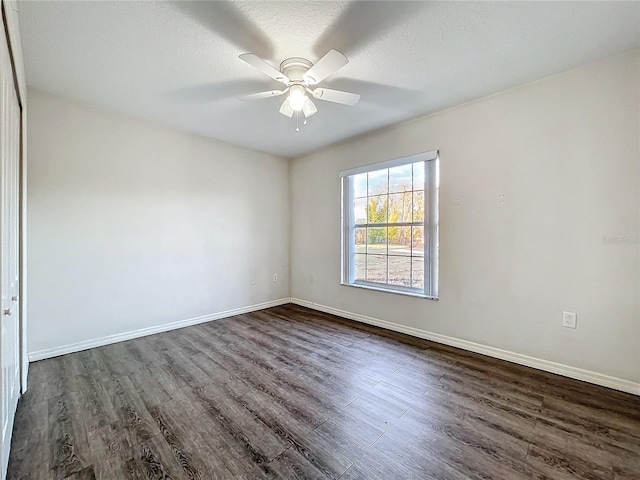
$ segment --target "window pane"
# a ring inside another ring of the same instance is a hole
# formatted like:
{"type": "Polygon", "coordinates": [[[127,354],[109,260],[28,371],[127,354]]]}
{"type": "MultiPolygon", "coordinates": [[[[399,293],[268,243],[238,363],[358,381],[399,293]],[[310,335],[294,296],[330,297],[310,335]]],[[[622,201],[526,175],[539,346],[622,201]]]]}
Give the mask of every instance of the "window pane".
{"type": "MultiPolygon", "coordinates": [[[[369,284],[379,289],[403,293],[417,292],[437,295],[437,224],[425,226],[425,221],[437,220],[437,211],[430,217],[431,205],[427,208],[425,201],[431,199],[430,188],[438,189],[438,158],[429,162],[413,160],[413,163],[385,168],[381,165],[362,168],[374,168],[367,172],[350,175],[342,184],[352,190],[343,193],[343,233],[345,242],[342,279],[344,283],[353,282],[369,284]],[[428,238],[432,228],[436,233],[433,239],[428,238]],[[433,241],[434,257],[430,255],[433,241]],[[425,285],[430,287],[425,293],[425,285]]],[[[434,158],[426,154],[417,154],[414,159],[434,158]]]]}
{"type": "Polygon", "coordinates": [[[367,228],[367,253],[372,254],[387,254],[387,227],[379,227],[375,228],[367,228]]]}
{"type": "Polygon", "coordinates": [[[388,239],[389,245],[388,249],[389,255],[402,255],[407,256],[411,255],[411,227],[388,227],[388,239]]]}
{"type": "Polygon", "coordinates": [[[424,199],[424,191],[413,191],[413,222],[424,222],[424,210],[425,206],[424,199]]]}
{"type": "Polygon", "coordinates": [[[389,195],[389,205],[388,207],[389,223],[393,223],[412,222],[412,192],[407,192],[405,193],[398,193],[389,195]]]}
{"type": "Polygon", "coordinates": [[[411,257],[405,256],[390,256],[388,259],[388,284],[399,285],[409,287],[411,286],[411,264],[412,260],[411,257]]]}
{"type": "Polygon", "coordinates": [[[354,259],[355,269],[355,281],[366,281],[366,254],[356,254],[354,259]]]}
{"type": "Polygon", "coordinates": [[[410,164],[389,168],[389,189],[390,193],[409,191],[412,191],[412,165],[410,164]]]}
{"type": "Polygon", "coordinates": [[[363,174],[354,175],[352,178],[354,193],[355,198],[363,197],[367,197],[367,173],[361,173],[363,174]]]}
{"type": "Polygon", "coordinates": [[[372,282],[382,283],[386,283],[387,275],[387,257],[384,255],[367,255],[367,281],[372,282]]]}
{"type": "Polygon", "coordinates": [[[378,195],[380,196],[369,197],[367,207],[368,223],[387,223],[387,213],[388,195],[378,195]]]}
{"type": "Polygon", "coordinates": [[[412,249],[412,256],[419,256],[424,257],[424,227],[412,227],[412,237],[411,241],[412,249]]]}
{"type": "Polygon", "coordinates": [[[411,257],[412,267],[412,287],[422,289],[424,288],[424,257],[411,257]]]}
{"type": "Polygon", "coordinates": [[[383,169],[368,173],[368,195],[370,196],[388,193],[388,169],[383,169]]]}
{"type": "Polygon", "coordinates": [[[424,162],[418,162],[413,164],[413,190],[425,190],[425,166],[424,162]]]}
{"type": "Polygon", "coordinates": [[[353,217],[356,224],[363,224],[367,223],[367,199],[365,198],[354,199],[354,210],[353,217]]]}
{"type": "Polygon", "coordinates": [[[366,253],[366,228],[354,228],[355,240],[355,253],[366,253]]]}

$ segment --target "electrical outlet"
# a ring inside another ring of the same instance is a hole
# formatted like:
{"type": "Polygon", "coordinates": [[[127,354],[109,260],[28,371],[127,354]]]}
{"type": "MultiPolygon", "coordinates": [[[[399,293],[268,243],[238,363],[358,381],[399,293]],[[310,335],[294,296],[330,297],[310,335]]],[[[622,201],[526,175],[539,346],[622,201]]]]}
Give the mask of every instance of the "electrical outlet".
{"type": "Polygon", "coordinates": [[[277,282],[278,280],[278,275],[279,274],[275,273],[273,275],[273,282],[277,282]]]}
{"type": "Polygon", "coordinates": [[[498,203],[504,203],[505,199],[505,194],[501,193],[502,194],[498,194],[498,203]]]}
{"type": "Polygon", "coordinates": [[[461,205],[461,201],[460,197],[455,197],[454,200],[453,205],[455,206],[459,206],[461,205]]]}
{"type": "Polygon", "coordinates": [[[565,312],[567,311],[563,312],[563,317],[562,326],[564,327],[571,328],[575,329],[577,326],[577,314],[573,312],[565,312]]]}

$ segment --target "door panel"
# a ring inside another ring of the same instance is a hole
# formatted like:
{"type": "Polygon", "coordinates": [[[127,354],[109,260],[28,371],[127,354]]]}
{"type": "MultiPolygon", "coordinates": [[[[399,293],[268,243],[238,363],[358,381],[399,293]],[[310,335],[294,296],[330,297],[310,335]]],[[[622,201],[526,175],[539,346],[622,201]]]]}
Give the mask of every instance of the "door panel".
{"type": "Polygon", "coordinates": [[[19,314],[18,310],[19,278],[19,182],[21,113],[14,80],[6,35],[4,31],[0,39],[0,161],[0,211],[1,215],[0,230],[0,380],[1,397],[0,410],[2,453],[2,479],[6,473],[14,415],[19,395],[20,370],[19,353],[19,314]]]}

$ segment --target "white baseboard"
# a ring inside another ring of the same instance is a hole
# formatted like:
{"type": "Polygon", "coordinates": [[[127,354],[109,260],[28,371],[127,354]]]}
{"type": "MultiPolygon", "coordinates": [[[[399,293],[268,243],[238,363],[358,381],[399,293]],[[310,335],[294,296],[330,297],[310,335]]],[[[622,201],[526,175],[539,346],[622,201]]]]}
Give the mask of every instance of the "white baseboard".
{"type": "Polygon", "coordinates": [[[379,319],[346,311],[296,298],[291,298],[291,303],[345,318],[387,329],[473,352],[508,361],[514,363],[575,379],[633,394],[640,395],[640,383],[609,376],[604,374],[562,364],[517,353],[460,339],[418,329],[379,319]]]}
{"type": "Polygon", "coordinates": [[[41,350],[29,353],[29,361],[31,362],[76,352],[154,334],[168,331],[237,315],[273,307],[290,303],[290,298],[286,297],[280,299],[230,310],[165,324],[107,336],[90,340],[48,349],[41,350]]]}
{"type": "Polygon", "coordinates": [[[108,336],[95,339],[28,353],[31,362],[119,342],[176,329],[286,304],[292,303],[341,317],[443,344],[556,374],[633,394],[640,395],[640,383],[609,376],[604,374],[529,356],[465,340],[447,336],[367,316],[346,311],[301,299],[284,297],[280,299],[216,313],[156,326],[108,336]]]}

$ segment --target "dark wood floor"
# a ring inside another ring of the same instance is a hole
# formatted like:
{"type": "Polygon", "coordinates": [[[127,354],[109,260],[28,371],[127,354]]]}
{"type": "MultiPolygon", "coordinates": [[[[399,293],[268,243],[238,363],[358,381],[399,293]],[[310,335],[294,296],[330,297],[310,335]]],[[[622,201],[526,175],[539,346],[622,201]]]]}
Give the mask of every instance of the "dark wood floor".
{"type": "Polygon", "coordinates": [[[257,479],[262,478],[433,479],[640,479],[640,398],[341,319],[293,305],[288,305],[33,363],[31,367],[28,393],[21,399],[16,417],[8,479],[257,479]]]}

